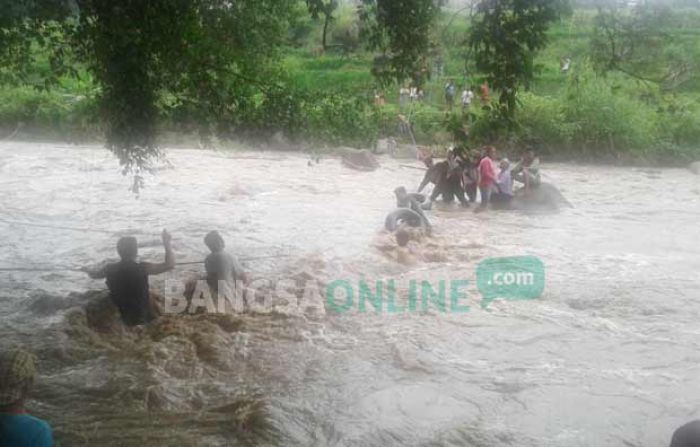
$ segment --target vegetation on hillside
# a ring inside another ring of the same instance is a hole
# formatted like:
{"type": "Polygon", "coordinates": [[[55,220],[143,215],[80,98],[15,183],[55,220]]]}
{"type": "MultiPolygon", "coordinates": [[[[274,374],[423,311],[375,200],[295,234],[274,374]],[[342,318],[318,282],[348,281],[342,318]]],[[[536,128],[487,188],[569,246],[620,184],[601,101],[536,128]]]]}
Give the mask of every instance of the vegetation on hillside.
{"type": "MultiPolygon", "coordinates": [[[[191,5],[221,4],[215,1],[165,2],[170,13],[149,19],[150,27],[134,29],[131,14],[149,14],[141,5],[159,2],[125,2],[136,8],[114,22],[73,21],[68,28],[36,28],[15,19],[2,18],[0,28],[17,31],[3,34],[6,64],[0,70],[0,127],[5,135],[20,127],[26,132],[73,139],[95,138],[106,132],[107,140],[127,168],[140,165],[158,149],[154,137],[159,129],[193,132],[204,138],[265,138],[281,130],[290,138],[321,144],[371,147],[378,138],[391,136],[411,143],[411,136],[399,133],[399,114],[409,118],[418,144],[450,144],[458,131],[468,130],[470,147],[494,141],[514,149],[529,145],[554,155],[609,159],[677,161],[700,157],[700,73],[695,65],[700,58],[700,7],[593,8],[572,10],[560,17],[553,9],[536,28],[528,18],[509,48],[520,62],[499,75],[498,55],[485,64],[474,36],[488,36],[480,26],[485,16],[477,9],[441,10],[431,0],[361,1],[358,8],[341,2],[280,0],[267,13],[251,3],[250,9],[231,15],[226,11],[193,10],[191,5]],[[496,89],[489,105],[477,99],[467,111],[458,106],[461,88],[478,86],[488,79],[496,89]],[[124,31],[131,35],[162,36],[133,58],[131,36],[120,47],[102,39],[124,31]],[[399,87],[415,85],[425,91],[422,101],[399,102],[399,87]],[[112,79],[104,68],[123,60],[131,61],[127,78],[112,79]],[[443,87],[449,79],[457,84],[456,108],[447,111],[443,87]],[[571,59],[570,69],[564,74],[560,65],[563,59],[571,59]],[[31,36],[30,45],[15,33],[31,36]],[[90,36],[78,45],[73,38],[90,36]],[[421,14],[404,14],[412,7],[421,14]],[[52,45],[37,45],[43,38],[52,45]],[[508,105],[505,118],[500,105],[508,105]]],[[[77,1],[83,7],[107,7],[112,1],[77,1]]],[[[519,1],[492,0],[518,8],[519,1]]]]}

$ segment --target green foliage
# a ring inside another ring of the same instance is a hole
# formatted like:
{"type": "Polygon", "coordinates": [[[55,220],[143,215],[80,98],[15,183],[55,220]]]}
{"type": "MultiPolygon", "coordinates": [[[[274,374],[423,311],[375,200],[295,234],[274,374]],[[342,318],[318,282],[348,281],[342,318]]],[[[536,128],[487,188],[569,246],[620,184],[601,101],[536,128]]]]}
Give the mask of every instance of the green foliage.
{"type": "Polygon", "coordinates": [[[563,109],[567,122],[572,128],[571,136],[580,146],[613,151],[654,147],[656,132],[656,115],[652,108],[642,106],[639,101],[613,89],[608,83],[587,70],[572,77],[563,109]]]}
{"type": "Polygon", "coordinates": [[[509,128],[514,125],[517,92],[521,86],[528,88],[534,76],[534,57],[536,52],[544,47],[548,40],[546,32],[550,24],[558,18],[565,5],[561,0],[486,0],[479,3],[469,36],[469,44],[478,69],[485,75],[492,88],[499,92],[499,99],[495,107],[509,128]]]}
{"type": "Polygon", "coordinates": [[[12,45],[30,56],[12,59],[14,53],[0,54],[14,63],[13,72],[21,73],[32,60],[31,51],[35,46],[50,55],[53,76],[65,74],[61,67],[71,67],[76,60],[86,66],[100,87],[99,101],[101,114],[106,125],[107,146],[118,156],[125,171],[147,168],[150,160],[159,153],[155,141],[156,129],[161,118],[173,107],[185,112],[208,128],[219,128],[230,121],[237,108],[246,106],[252,88],[260,88],[261,78],[267,79],[269,63],[284,40],[295,0],[271,0],[263,2],[223,2],[219,0],[76,0],[79,13],[48,14],[50,4],[59,0],[52,0],[38,8],[23,8],[18,20],[6,20],[0,23],[0,35],[21,36],[12,45]],[[68,52],[64,48],[73,48],[76,52],[68,52]],[[67,38],[73,46],[64,45],[67,38]]]}
{"type": "Polygon", "coordinates": [[[259,83],[258,76],[265,72],[266,63],[281,43],[286,30],[286,11],[291,10],[292,0],[229,3],[212,0],[135,0],[116,2],[105,0],[81,0],[80,4],[80,24],[75,28],[74,35],[82,50],[81,56],[102,87],[100,100],[107,127],[107,146],[118,155],[125,169],[148,167],[149,159],[158,155],[155,139],[155,130],[159,117],[169,108],[177,108],[198,122],[205,131],[211,128],[226,129],[237,109],[246,107],[252,87],[259,83]]]}
{"type": "Polygon", "coordinates": [[[39,88],[47,88],[57,83],[59,77],[67,73],[74,73],[72,65],[66,62],[66,55],[70,53],[69,46],[65,40],[60,22],[71,18],[74,13],[69,0],[47,0],[43,1],[25,0],[0,0],[0,60],[0,84],[26,84],[30,83],[39,88]],[[48,56],[51,70],[46,71],[40,79],[31,79],[28,75],[33,74],[31,68],[37,61],[36,54],[32,51],[34,43],[44,47],[44,55],[48,56]]]}
{"type": "Polygon", "coordinates": [[[319,19],[320,16],[323,16],[322,46],[324,50],[327,49],[327,38],[329,25],[335,20],[334,13],[339,5],[337,0],[305,0],[309,11],[313,19],[319,19]]]}
{"type": "MultiPolygon", "coordinates": [[[[71,40],[84,33],[72,12],[52,16],[52,20],[29,22],[31,29],[42,24],[18,64],[0,65],[0,81],[12,81],[27,87],[0,87],[0,128],[11,131],[22,121],[23,129],[51,136],[69,136],[77,132],[95,134],[103,123],[109,131],[144,100],[153,101],[155,117],[148,130],[150,136],[160,129],[236,138],[243,137],[266,138],[280,130],[291,138],[319,143],[368,147],[380,136],[398,136],[398,113],[410,117],[418,144],[450,143],[464,125],[469,125],[472,146],[485,143],[534,144],[551,152],[600,156],[619,155],[681,157],[699,156],[700,132],[700,76],[691,69],[681,83],[665,83],[660,87],[613,70],[600,77],[586,63],[596,10],[578,10],[565,21],[553,22],[547,32],[551,44],[531,54],[533,76],[525,92],[526,81],[518,84],[516,113],[509,129],[499,107],[482,108],[477,100],[470,109],[471,116],[463,116],[459,110],[447,114],[444,105],[444,78],[427,79],[428,60],[443,59],[444,76],[454,80],[459,88],[480,83],[488,73],[477,72],[473,58],[468,60],[466,74],[464,60],[470,49],[463,42],[470,29],[467,13],[439,15],[439,26],[427,32],[427,54],[416,51],[412,67],[401,65],[401,84],[408,78],[421,80],[426,99],[399,107],[397,78],[379,75],[380,87],[370,73],[374,57],[385,55],[387,64],[393,56],[387,27],[379,22],[378,2],[365,2],[359,12],[367,14],[361,21],[355,8],[347,6],[336,8],[329,34],[329,48],[346,48],[342,55],[331,51],[319,54],[318,41],[324,22],[311,19],[306,2],[274,0],[266,10],[263,5],[235,5],[245,10],[201,12],[205,2],[176,0],[165,15],[131,26],[124,17],[113,23],[101,24],[120,35],[102,42],[111,46],[99,59],[93,53],[98,38],[107,28],[79,44],[71,40]],[[111,64],[114,77],[127,67],[116,55],[122,43],[125,51],[142,51],[148,68],[125,75],[128,82],[107,81],[126,90],[143,75],[156,94],[141,98],[136,87],[129,93],[131,106],[111,97],[100,70],[111,64]],[[354,47],[359,39],[379,36],[379,43],[371,53],[354,47]],[[168,29],[170,41],[141,42],[138,37],[168,29]],[[568,56],[574,61],[569,75],[560,73],[559,59],[568,56]],[[388,104],[380,108],[371,105],[375,91],[384,93],[388,104]],[[64,54],[56,57],[56,42],[72,42],[63,47],[64,54]],[[175,15],[182,16],[178,23],[169,22],[175,15]],[[366,33],[373,25],[377,34],[366,33]],[[38,36],[49,36],[41,43],[38,36]]],[[[666,62],[680,56],[691,62],[700,57],[699,11],[675,11],[663,31],[672,35],[660,51],[666,62]]],[[[18,20],[0,16],[0,40],[8,38],[7,29],[19,30],[18,20]]],[[[28,18],[26,5],[42,6],[42,1],[9,3],[26,6],[18,17],[28,18]]],[[[7,47],[0,47],[0,57],[7,61],[7,47]]],[[[413,19],[400,16],[407,21],[390,25],[402,27],[413,19]]],[[[155,8],[156,2],[149,0],[143,3],[155,8]]],[[[115,152],[121,137],[116,133],[115,152]]],[[[407,35],[396,42],[409,42],[407,35]]]]}
{"type": "Polygon", "coordinates": [[[393,82],[401,82],[406,79],[422,80],[428,77],[429,73],[426,57],[430,46],[430,37],[431,29],[440,9],[440,4],[431,0],[363,0],[358,12],[362,23],[361,33],[369,49],[380,51],[379,55],[375,57],[372,72],[381,84],[387,85],[393,82]]]}
{"type": "Polygon", "coordinates": [[[674,44],[674,36],[667,30],[678,20],[668,6],[654,4],[641,6],[628,11],[615,6],[599,7],[591,39],[591,55],[596,69],[600,74],[616,70],[638,79],[663,84],[669,89],[687,81],[692,65],[692,56],[684,51],[680,51],[674,44]]]}
{"type": "Polygon", "coordinates": [[[94,120],[96,109],[96,103],[93,98],[71,95],[54,91],[42,91],[28,87],[16,87],[14,88],[0,90],[0,123],[10,131],[15,128],[70,138],[74,138],[76,134],[89,132],[94,134],[99,123],[94,120]]]}

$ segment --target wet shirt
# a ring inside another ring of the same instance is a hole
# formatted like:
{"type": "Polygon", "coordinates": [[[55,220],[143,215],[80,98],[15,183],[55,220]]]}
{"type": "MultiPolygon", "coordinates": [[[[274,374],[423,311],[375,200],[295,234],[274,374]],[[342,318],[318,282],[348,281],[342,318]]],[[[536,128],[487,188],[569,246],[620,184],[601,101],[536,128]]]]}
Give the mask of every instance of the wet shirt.
{"type": "Polygon", "coordinates": [[[117,263],[110,264],[105,267],[106,282],[109,289],[112,302],[118,307],[123,322],[129,326],[144,324],[152,320],[153,316],[150,309],[148,275],[144,264],[133,261],[121,261],[117,263]]]}
{"type": "Polygon", "coordinates": [[[52,435],[50,427],[46,422],[42,420],[27,414],[0,414],[0,447],[52,447],[52,435]]]}
{"type": "Polygon", "coordinates": [[[482,159],[479,164],[480,181],[479,186],[486,187],[494,185],[495,181],[495,171],[492,159],[487,156],[482,159]]]}
{"type": "Polygon", "coordinates": [[[224,281],[229,292],[234,292],[236,277],[241,275],[243,271],[242,267],[235,257],[224,251],[208,254],[205,260],[205,267],[207,274],[207,282],[212,292],[217,294],[219,287],[219,281],[224,281]]]}
{"type": "Polygon", "coordinates": [[[500,193],[512,196],[513,194],[513,182],[510,170],[506,169],[501,171],[498,175],[497,182],[496,182],[498,190],[500,193]]]}

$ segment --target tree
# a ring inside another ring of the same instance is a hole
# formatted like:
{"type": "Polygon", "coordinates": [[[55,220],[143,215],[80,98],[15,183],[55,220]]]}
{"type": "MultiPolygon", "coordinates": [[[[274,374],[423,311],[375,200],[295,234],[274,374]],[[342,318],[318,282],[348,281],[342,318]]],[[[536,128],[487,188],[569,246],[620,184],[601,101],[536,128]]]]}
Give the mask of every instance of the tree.
{"type": "Polygon", "coordinates": [[[629,11],[613,6],[598,6],[598,14],[595,19],[593,35],[591,39],[591,53],[594,67],[598,73],[604,74],[610,71],[618,71],[638,80],[659,84],[666,88],[673,88],[690,79],[692,54],[675,45],[675,39],[666,30],[673,25],[673,12],[667,5],[650,5],[642,4],[629,11]]]}
{"type": "Polygon", "coordinates": [[[45,84],[68,71],[59,68],[79,65],[87,68],[99,86],[98,101],[105,126],[107,147],[118,156],[125,173],[148,169],[150,162],[160,154],[156,141],[156,131],[161,118],[174,110],[201,124],[202,129],[221,128],[235,122],[236,112],[246,107],[254,92],[266,88],[266,75],[275,72],[276,49],[283,43],[287,22],[296,0],[280,0],[232,2],[224,0],[22,0],[0,0],[13,7],[14,14],[0,22],[0,36],[11,36],[0,57],[13,64],[12,71],[18,73],[32,63],[32,54],[49,51],[53,69],[45,84]]]}
{"type": "MultiPolygon", "coordinates": [[[[300,101],[279,85],[283,68],[279,61],[279,49],[285,40],[289,23],[301,0],[230,1],[222,0],[0,0],[0,82],[26,82],[25,72],[41,57],[49,56],[51,67],[43,79],[31,80],[31,85],[48,89],[66,75],[77,76],[80,70],[86,69],[97,84],[97,97],[101,121],[105,126],[106,146],[118,157],[124,173],[135,173],[135,188],[140,186],[139,172],[147,169],[160,152],[157,142],[157,131],[164,118],[196,124],[201,133],[214,132],[229,136],[241,122],[241,116],[252,116],[256,122],[272,121],[279,115],[292,116],[300,101]],[[262,103],[268,116],[255,115],[262,103]]],[[[362,0],[369,8],[364,10],[364,18],[375,25],[376,35],[389,62],[388,69],[374,71],[382,79],[402,79],[419,67],[428,44],[428,32],[438,8],[431,0],[362,0]]],[[[311,13],[324,14],[329,20],[338,0],[307,0],[306,5],[311,13]]]]}
{"type": "Polygon", "coordinates": [[[372,71],[380,83],[387,84],[393,81],[401,82],[407,78],[428,75],[426,56],[429,52],[431,31],[440,9],[440,2],[433,0],[363,0],[358,9],[362,25],[361,34],[369,49],[381,51],[381,54],[375,57],[372,71]]]}
{"type": "Polygon", "coordinates": [[[0,0],[0,59],[0,83],[16,84],[30,82],[28,68],[33,64],[36,54],[32,49],[32,43],[40,43],[48,54],[52,69],[50,75],[38,82],[35,86],[45,88],[56,82],[57,78],[68,71],[68,67],[62,63],[63,58],[58,56],[70,51],[64,40],[56,37],[61,36],[59,23],[75,13],[75,6],[70,0],[0,0]]]}
{"type": "Polygon", "coordinates": [[[328,49],[327,41],[327,37],[329,26],[335,19],[333,14],[338,7],[338,0],[306,0],[307,6],[312,18],[317,19],[322,15],[324,22],[322,32],[322,47],[324,51],[328,49]]]}
{"type": "Polygon", "coordinates": [[[508,128],[513,128],[517,102],[517,92],[522,87],[528,88],[534,75],[534,57],[537,51],[545,47],[548,41],[546,32],[550,24],[559,18],[566,6],[565,0],[483,0],[478,5],[468,37],[468,42],[478,70],[484,74],[491,87],[499,93],[496,111],[498,115],[508,128]]]}

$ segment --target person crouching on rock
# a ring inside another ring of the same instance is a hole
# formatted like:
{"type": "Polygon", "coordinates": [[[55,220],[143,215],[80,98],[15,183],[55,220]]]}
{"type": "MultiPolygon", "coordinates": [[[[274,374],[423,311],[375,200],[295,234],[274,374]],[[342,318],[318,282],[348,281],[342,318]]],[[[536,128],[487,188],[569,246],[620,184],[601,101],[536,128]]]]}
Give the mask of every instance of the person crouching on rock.
{"type": "Polygon", "coordinates": [[[148,276],[164,273],[173,269],[175,265],[173,251],[171,245],[171,235],[164,229],[162,235],[162,240],[165,251],[165,259],[163,263],[138,262],[138,243],[134,237],[121,237],[117,243],[117,251],[121,259],[118,263],[109,264],[97,271],[88,271],[89,276],[94,279],[106,278],[106,283],[110,292],[110,299],[118,309],[123,323],[128,326],[142,325],[150,322],[156,318],[159,313],[155,302],[151,299],[148,276]]]}

